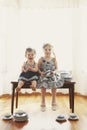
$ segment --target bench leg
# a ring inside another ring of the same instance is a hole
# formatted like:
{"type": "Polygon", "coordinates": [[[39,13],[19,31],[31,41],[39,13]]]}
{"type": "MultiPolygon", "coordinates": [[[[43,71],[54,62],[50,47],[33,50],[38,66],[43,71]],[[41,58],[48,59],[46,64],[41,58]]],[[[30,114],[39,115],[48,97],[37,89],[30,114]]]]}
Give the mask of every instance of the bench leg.
{"type": "Polygon", "coordinates": [[[69,100],[70,110],[72,107],[72,88],[69,88],[69,100]]]}
{"type": "Polygon", "coordinates": [[[74,85],[72,88],[72,113],[74,113],[74,85]]]}
{"type": "Polygon", "coordinates": [[[16,92],[16,108],[18,108],[18,92],[16,92]]]}
{"type": "Polygon", "coordinates": [[[70,89],[69,87],[69,99],[70,109],[72,109],[72,113],[74,113],[74,86],[73,85],[70,89]]]}
{"type": "Polygon", "coordinates": [[[13,116],[14,108],[14,96],[15,90],[13,86],[12,90],[12,94],[11,103],[11,113],[13,116]]]}

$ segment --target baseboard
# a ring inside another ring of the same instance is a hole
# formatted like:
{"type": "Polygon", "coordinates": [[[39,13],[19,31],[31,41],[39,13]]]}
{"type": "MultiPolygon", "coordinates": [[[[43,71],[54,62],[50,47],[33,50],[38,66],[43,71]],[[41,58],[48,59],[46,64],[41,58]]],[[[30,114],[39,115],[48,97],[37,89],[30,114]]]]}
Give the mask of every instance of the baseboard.
{"type": "MultiPolygon", "coordinates": [[[[39,92],[30,92],[32,93],[24,92],[26,93],[19,92],[19,96],[40,96],[42,94],[39,92]]],[[[0,95],[0,98],[10,98],[12,96],[9,94],[2,94],[4,95],[0,95]]],[[[75,92],[75,96],[78,96],[87,98],[87,95],[82,95],[81,93],[75,92]]],[[[61,95],[66,96],[69,94],[67,93],[65,94],[61,92],[57,92],[56,96],[57,95],[58,96],[63,96],[61,95]]],[[[46,94],[47,96],[51,96],[51,92],[46,92],[46,94]]]]}

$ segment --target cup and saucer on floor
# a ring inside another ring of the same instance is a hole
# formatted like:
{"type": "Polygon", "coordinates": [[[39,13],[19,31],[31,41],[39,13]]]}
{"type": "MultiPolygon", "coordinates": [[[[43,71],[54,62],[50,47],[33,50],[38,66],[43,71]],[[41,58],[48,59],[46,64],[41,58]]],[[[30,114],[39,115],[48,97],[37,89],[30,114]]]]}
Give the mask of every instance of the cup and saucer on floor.
{"type": "Polygon", "coordinates": [[[69,116],[68,120],[74,120],[72,121],[77,120],[79,119],[78,115],[74,113],[70,113],[69,116]]]}
{"type": "Polygon", "coordinates": [[[61,114],[57,116],[56,121],[61,122],[67,121],[66,120],[66,119],[65,115],[61,114]]]}
{"type": "Polygon", "coordinates": [[[58,115],[56,119],[56,121],[60,122],[64,122],[68,120],[66,119],[70,120],[71,121],[75,121],[79,120],[79,119],[78,115],[74,113],[70,113],[67,119],[66,118],[66,116],[62,114],[58,115]]]}
{"type": "Polygon", "coordinates": [[[21,110],[17,110],[19,111],[15,112],[14,117],[14,121],[19,122],[23,122],[28,121],[29,116],[28,115],[25,111],[21,110]]]}
{"type": "Polygon", "coordinates": [[[4,120],[9,120],[13,119],[13,116],[9,113],[7,113],[3,115],[2,118],[4,120]]]}

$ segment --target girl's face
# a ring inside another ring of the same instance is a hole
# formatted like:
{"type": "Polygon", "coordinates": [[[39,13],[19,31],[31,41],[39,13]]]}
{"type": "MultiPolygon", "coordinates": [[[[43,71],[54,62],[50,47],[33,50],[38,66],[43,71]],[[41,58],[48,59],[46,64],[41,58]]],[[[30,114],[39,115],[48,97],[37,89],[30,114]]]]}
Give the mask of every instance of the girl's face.
{"type": "Polygon", "coordinates": [[[44,49],[44,52],[45,56],[50,56],[52,52],[52,47],[48,46],[47,45],[44,49]]]}
{"type": "Polygon", "coordinates": [[[33,60],[35,56],[35,54],[32,50],[31,52],[27,52],[26,54],[26,58],[29,60],[33,60]]]}

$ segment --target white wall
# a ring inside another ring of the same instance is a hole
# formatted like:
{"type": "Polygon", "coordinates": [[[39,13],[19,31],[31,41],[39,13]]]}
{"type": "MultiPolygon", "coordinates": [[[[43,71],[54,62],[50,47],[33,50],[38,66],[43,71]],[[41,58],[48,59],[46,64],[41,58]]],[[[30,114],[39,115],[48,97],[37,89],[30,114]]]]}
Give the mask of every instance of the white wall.
{"type": "MultiPolygon", "coordinates": [[[[0,36],[2,40],[1,42],[1,59],[0,63],[2,67],[4,64],[4,68],[1,69],[6,72],[6,76],[5,83],[3,83],[3,85],[4,87],[6,83],[6,86],[9,85],[10,81],[15,80],[17,80],[19,75],[22,62],[24,62],[25,58],[24,54],[25,52],[26,47],[30,46],[31,47],[35,48],[37,52],[36,61],[38,61],[38,59],[43,53],[42,47],[44,43],[48,42],[52,44],[54,46],[54,50],[56,54],[58,60],[59,70],[72,70],[72,14],[72,10],[70,9],[60,9],[62,8],[56,9],[49,9],[51,10],[45,9],[46,10],[40,9],[21,9],[9,7],[3,7],[2,11],[0,15],[2,16],[0,17],[1,25],[0,23],[2,30],[0,30],[0,36]],[[2,41],[4,41],[4,45],[2,42],[2,41]]],[[[6,90],[7,92],[7,88],[4,88],[4,92],[6,90]]]]}
{"type": "Polygon", "coordinates": [[[73,73],[74,71],[74,78],[76,81],[76,91],[80,92],[79,93],[87,95],[87,8],[85,8],[81,6],[79,9],[75,9],[73,12],[73,26],[74,24],[73,29],[73,67],[74,65],[73,69],[74,67],[73,73]]]}
{"type": "Polygon", "coordinates": [[[60,0],[56,1],[56,0],[54,2],[51,0],[51,4],[48,0],[48,4],[46,5],[46,1],[43,1],[43,5],[41,5],[38,0],[38,4],[32,4],[32,1],[22,0],[22,1],[18,3],[14,0],[10,1],[10,0],[5,1],[1,0],[0,3],[0,82],[0,94],[3,93],[11,92],[9,88],[11,88],[10,86],[10,82],[14,80],[17,80],[20,72],[22,62],[25,60],[24,54],[26,47],[30,46],[31,47],[35,48],[37,52],[36,61],[37,61],[39,57],[43,54],[42,49],[43,44],[47,42],[52,43],[57,57],[59,68],[59,70],[69,70],[73,71],[74,80],[76,81],[76,91],[81,93],[83,94],[87,94],[87,80],[86,82],[87,76],[87,62],[86,58],[87,52],[86,50],[87,46],[87,8],[87,4],[86,0],[81,1],[77,0],[71,0],[66,2],[64,1],[61,2],[60,0]],[[60,7],[76,7],[74,8],[58,8],[60,7]],[[29,2],[31,2],[31,6],[30,7],[29,2]]]}

